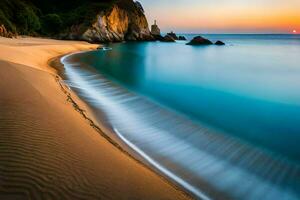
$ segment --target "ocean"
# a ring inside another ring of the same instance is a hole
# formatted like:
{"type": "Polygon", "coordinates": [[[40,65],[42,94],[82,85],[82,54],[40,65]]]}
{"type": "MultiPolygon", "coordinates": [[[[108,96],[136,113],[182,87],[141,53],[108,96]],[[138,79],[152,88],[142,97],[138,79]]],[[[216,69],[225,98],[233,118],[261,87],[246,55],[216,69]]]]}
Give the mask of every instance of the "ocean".
{"type": "MultiPolygon", "coordinates": [[[[252,200],[300,199],[300,39],[300,35],[232,34],[204,34],[203,36],[213,41],[220,40],[225,42],[226,46],[185,46],[186,41],[178,41],[174,43],[150,42],[131,42],[111,44],[104,50],[93,51],[70,55],[63,58],[65,82],[89,105],[103,130],[127,149],[137,155],[142,161],[185,189],[198,199],[247,199],[252,200]]],[[[195,35],[182,33],[190,40],[195,35]]]]}

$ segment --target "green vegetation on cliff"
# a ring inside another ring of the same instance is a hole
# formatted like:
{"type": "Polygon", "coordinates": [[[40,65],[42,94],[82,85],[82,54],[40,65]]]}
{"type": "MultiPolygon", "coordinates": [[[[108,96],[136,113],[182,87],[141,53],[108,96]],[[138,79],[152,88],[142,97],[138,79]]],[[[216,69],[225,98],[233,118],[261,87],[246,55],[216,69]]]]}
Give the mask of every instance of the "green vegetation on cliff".
{"type": "Polygon", "coordinates": [[[23,1],[11,0],[1,0],[0,3],[0,24],[4,24],[5,27],[10,31],[16,33],[25,34],[34,33],[40,30],[41,26],[40,21],[38,14],[39,10],[28,2],[23,1]]]}
{"type": "Polygon", "coordinates": [[[73,25],[80,24],[85,24],[89,25],[99,11],[109,10],[113,4],[117,4],[121,7],[129,10],[133,8],[133,0],[0,0],[0,25],[3,24],[10,31],[17,34],[34,35],[55,35],[67,29],[73,25]]]}

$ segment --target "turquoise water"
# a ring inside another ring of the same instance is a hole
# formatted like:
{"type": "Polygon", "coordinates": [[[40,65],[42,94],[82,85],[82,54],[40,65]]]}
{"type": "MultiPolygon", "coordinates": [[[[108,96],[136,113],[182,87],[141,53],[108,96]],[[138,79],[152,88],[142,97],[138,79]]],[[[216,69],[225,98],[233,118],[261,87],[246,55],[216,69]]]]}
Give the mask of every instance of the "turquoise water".
{"type": "Polygon", "coordinates": [[[205,47],[194,47],[186,46],[182,43],[171,44],[167,43],[133,43],[112,45],[113,51],[96,52],[97,56],[92,64],[101,72],[113,78],[133,90],[143,94],[198,120],[206,122],[210,125],[224,130],[230,134],[238,136],[288,155],[296,159],[300,157],[300,116],[300,38],[289,37],[285,40],[280,37],[268,36],[264,41],[263,36],[257,35],[256,40],[242,35],[238,38],[227,36],[214,37],[223,39],[230,46],[220,47],[211,46],[205,47]]]}
{"type": "MultiPolygon", "coordinates": [[[[109,45],[110,50],[89,52],[71,57],[68,62],[71,68],[66,68],[66,74],[70,85],[96,110],[101,110],[101,116],[106,115],[112,130],[129,146],[139,152],[149,162],[172,179],[185,187],[197,197],[219,199],[225,196],[229,199],[299,199],[300,157],[300,35],[203,35],[214,41],[221,39],[228,45],[199,47],[187,46],[185,42],[167,43],[154,42],[142,43],[121,43],[109,45]]],[[[185,35],[190,39],[194,35],[185,35]]]]}

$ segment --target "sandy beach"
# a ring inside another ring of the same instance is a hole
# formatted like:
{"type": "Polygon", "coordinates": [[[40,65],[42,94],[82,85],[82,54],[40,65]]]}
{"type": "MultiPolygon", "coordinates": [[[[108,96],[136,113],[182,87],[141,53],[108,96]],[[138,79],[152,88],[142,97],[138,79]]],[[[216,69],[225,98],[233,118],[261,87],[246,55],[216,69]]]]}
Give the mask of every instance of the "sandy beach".
{"type": "MultiPolygon", "coordinates": [[[[58,81],[58,77],[54,69],[48,66],[48,61],[58,56],[72,52],[94,49],[99,46],[83,42],[71,41],[60,41],[47,39],[27,38],[8,39],[0,37],[0,153],[0,199],[114,199],[118,200],[127,199],[133,200],[148,199],[154,200],[163,199],[190,199],[187,195],[155,173],[118,149],[98,133],[82,115],[74,109],[74,105],[62,89],[58,81]]],[[[71,92],[77,104],[84,110],[89,109],[71,92]]]]}

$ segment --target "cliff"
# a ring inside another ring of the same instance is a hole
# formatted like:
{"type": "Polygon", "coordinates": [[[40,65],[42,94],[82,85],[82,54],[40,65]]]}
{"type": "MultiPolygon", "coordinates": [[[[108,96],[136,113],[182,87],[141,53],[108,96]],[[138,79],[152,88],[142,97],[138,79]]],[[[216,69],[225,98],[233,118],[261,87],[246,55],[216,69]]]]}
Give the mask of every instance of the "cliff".
{"type": "Polygon", "coordinates": [[[117,42],[126,40],[129,41],[152,40],[153,39],[150,32],[147,20],[144,14],[144,11],[139,2],[134,2],[130,0],[126,2],[126,8],[124,5],[116,3],[109,10],[101,11],[96,15],[94,20],[90,25],[82,24],[77,25],[73,25],[70,29],[66,34],[62,36],[63,38],[85,40],[91,42],[117,42]]]}
{"type": "Polygon", "coordinates": [[[91,42],[117,42],[127,40],[133,41],[142,40],[152,40],[152,38],[144,12],[143,8],[139,2],[131,0],[63,0],[11,0],[0,0],[0,26],[4,25],[8,31],[17,34],[39,36],[44,36],[61,39],[83,40],[91,42]]]}

